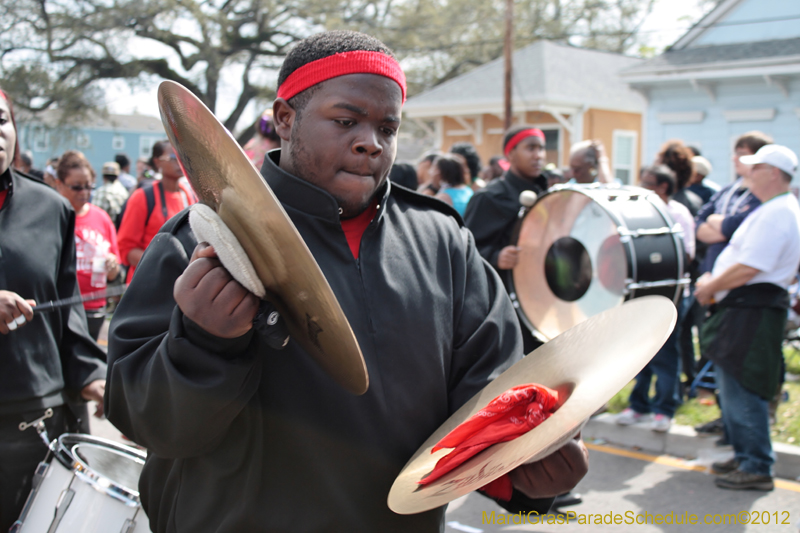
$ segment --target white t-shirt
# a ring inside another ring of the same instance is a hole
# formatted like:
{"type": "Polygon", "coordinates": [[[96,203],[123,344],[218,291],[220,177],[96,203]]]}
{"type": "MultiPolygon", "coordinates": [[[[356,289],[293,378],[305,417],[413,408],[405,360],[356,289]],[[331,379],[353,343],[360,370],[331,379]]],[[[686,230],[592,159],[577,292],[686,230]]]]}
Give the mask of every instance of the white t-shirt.
{"type": "Polygon", "coordinates": [[[696,245],[695,238],[695,223],[690,211],[682,204],[671,199],[667,204],[667,210],[674,222],[680,226],[683,232],[683,240],[685,249],[690,258],[694,258],[696,245]]]}
{"type": "MultiPolygon", "coordinates": [[[[762,204],[747,217],[733,234],[729,243],[716,260],[712,273],[714,277],[718,276],[734,264],[741,264],[760,270],[747,284],[770,283],[786,288],[793,282],[800,266],[800,207],[797,199],[791,194],[782,194],[762,204]]],[[[725,290],[714,294],[717,302],[726,296],[729,291],[725,290]]]]}

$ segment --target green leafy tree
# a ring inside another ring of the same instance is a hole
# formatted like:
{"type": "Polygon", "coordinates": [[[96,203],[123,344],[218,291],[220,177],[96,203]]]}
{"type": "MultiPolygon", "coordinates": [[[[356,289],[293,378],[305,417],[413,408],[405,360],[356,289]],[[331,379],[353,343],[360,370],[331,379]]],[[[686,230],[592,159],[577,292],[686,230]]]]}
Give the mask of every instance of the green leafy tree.
{"type": "MultiPolygon", "coordinates": [[[[319,29],[356,29],[377,36],[394,49],[406,68],[412,95],[502,55],[505,0],[140,0],[15,0],[4,2],[0,12],[0,83],[12,96],[18,106],[32,112],[56,108],[67,122],[104,107],[103,81],[125,80],[133,84],[146,84],[155,77],[181,82],[215,112],[222,94],[238,91],[235,101],[225,103],[233,110],[221,121],[232,131],[251,102],[265,103],[274,96],[276,69],[293,43],[319,29]]],[[[540,39],[552,39],[577,45],[620,52],[636,48],[638,27],[655,0],[516,0],[514,8],[515,48],[540,39]]],[[[247,137],[252,127],[239,137],[247,137]]]]}
{"type": "Polygon", "coordinates": [[[274,97],[274,87],[265,73],[279,65],[290,45],[311,32],[302,5],[292,1],[254,0],[17,0],[4,3],[2,20],[7,22],[0,34],[0,82],[21,108],[34,112],[57,107],[64,120],[71,120],[104,105],[100,83],[104,80],[126,80],[142,83],[149,74],[181,83],[201,99],[212,111],[216,110],[223,82],[239,86],[238,98],[223,123],[232,130],[252,99],[274,97]],[[236,72],[238,79],[225,78],[236,72]]]}

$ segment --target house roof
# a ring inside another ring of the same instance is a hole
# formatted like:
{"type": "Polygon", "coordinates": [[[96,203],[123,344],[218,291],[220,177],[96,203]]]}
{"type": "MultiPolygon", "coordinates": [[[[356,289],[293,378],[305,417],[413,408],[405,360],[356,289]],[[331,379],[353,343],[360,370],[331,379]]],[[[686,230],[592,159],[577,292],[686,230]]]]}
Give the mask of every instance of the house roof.
{"type": "MultiPolygon", "coordinates": [[[[515,111],[535,110],[544,105],[571,112],[584,106],[593,108],[637,112],[641,112],[646,106],[641,96],[627,87],[616,74],[621,70],[639,64],[643,60],[618,54],[586,49],[540,40],[515,52],[513,56],[514,74],[512,92],[515,111]]],[[[503,59],[499,58],[411,98],[405,103],[404,110],[410,117],[430,117],[476,113],[503,113],[503,59]]]]}
{"type": "Polygon", "coordinates": [[[719,45],[709,45],[668,51],[642,64],[623,70],[623,77],[635,74],[707,68],[717,66],[745,66],[786,63],[800,63],[800,38],[756,42],[738,43],[719,45]]]}
{"type": "Polygon", "coordinates": [[[759,76],[780,76],[800,74],[800,33],[796,20],[800,15],[800,4],[778,0],[724,0],[690,29],[672,46],[662,54],[641,64],[627,68],[621,72],[622,78],[629,83],[646,85],[650,82],[674,80],[694,80],[759,76]]]}
{"type": "MultiPolygon", "coordinates": [[[[106,130],[118,132],[133,132],[140,133],[151,132],[155,134],[162,134],[164,130],[163,124],[159,118],[146,115],[126,115],[111,114],[104,116],[91,116],[72,124],[68,127],[83,129],[106,130]]],[[[23,111],[19,112],[17,120],[21,124],[34,122],[54,127],[57,125],[60,111],[56,110],[48,110],[34,115],[28,114],[23,111]]]]}

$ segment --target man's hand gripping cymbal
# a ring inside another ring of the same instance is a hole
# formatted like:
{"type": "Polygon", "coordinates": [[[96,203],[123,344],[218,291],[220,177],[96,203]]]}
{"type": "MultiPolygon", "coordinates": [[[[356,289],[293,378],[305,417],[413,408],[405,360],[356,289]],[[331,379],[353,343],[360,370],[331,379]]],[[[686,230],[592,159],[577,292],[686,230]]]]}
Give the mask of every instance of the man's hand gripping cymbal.
{"type": "Polygon", "coordinates": [[[188,267],[176,281],[174,287],[174,299],[184,314],[207,332],[220,338],[235,338],[245,334],[253,327],[253,320],[259,308],[259,299],[236,281],[222,265],[212,247],[206,243],[199,243],[193,253],[188,267]]]}

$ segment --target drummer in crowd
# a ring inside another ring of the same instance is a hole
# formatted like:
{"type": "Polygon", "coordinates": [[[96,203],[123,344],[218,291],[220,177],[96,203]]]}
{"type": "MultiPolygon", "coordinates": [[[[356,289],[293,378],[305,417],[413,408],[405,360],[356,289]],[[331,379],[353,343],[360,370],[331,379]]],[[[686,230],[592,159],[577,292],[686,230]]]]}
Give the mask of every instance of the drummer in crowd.
{"type": "MultiPolygon", "coordinates": [[[[506,276],[506,271],[513,269],[519,260],[519,249],[512,240],[512,233],[517,222],[520,208],[520,194],[525,191],[531,191],[537,195],[547,190],[548,182],[543,172],[546,163],[545,136],[541,130],[527,125],[522,125],[510,129],[504,134],[503,145],[504,154],[510,165],[503,177],[492,181],[483,189],[475,193],[467,207],[464,217],[465,225],[473,233],[478,251],[502,276],[506,276]]],[[[525,353],[529,353],[540,344],[522,324],[523,341],[525,353]]]]}
{"type": "MultiPolygon", "coordinates": [[[[130,288],[115,315],[110,332],[108,417],[118,428],[149,450],[139,485],[153,531],[234,532],[258,530],[435,533],[443,529],[444,507],[411,516],[391,512],[385,502],[394,479],[414,452],[446,419],[522,353],[518,323],[497,274],[479,257],[471,236],[448,205],[386,182],[395,154],[406,80],[392,53],[379,41],[361,33],[339,31],[318,34],[300,42],[288,55],[279,74],[278,95],[272,110],[282,149],[268,153],[261,172],[298,229],[327,278],[359,342],[370,377],[370,389],[362,396],[352,396],[329,378],[294,341],[280,353],[266,345],[270,328],[262,304],[233,279],[208,246],[195,243],[185,212],[168,222],[144,253],[130,288]]],[[[574,487],[589,467],[583,442],[574,439],[542,461],[519,467],[510,474],[516,489],[507,509],[546,512],[553,496],[574,487]]]]}
{"type": "Polygon", "coordinates": [[[21,432],[19,425],[43,418],[48,408],[53,410],[52,416],[44,420],[49,439],[53,439],[73,428],[74,421],[65,403],[69,393],[102,403],[105,383],[105,355],[89,336],[83,306],[74,306],[43,314],[34,314],[35,303],[78,296],[74,239],[75,213],[66,200],[50,187],[16,172],[10,165],[19,152],[11,101],[0,91],[0,233],[2,264],[0,270],[0,409],[0,531],[7,531],[18,517],[29,493],[35,468],[46,456],[47,448],[33,426],[21,432]]]}

